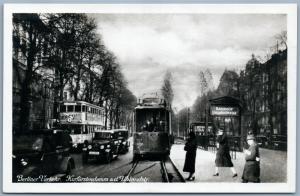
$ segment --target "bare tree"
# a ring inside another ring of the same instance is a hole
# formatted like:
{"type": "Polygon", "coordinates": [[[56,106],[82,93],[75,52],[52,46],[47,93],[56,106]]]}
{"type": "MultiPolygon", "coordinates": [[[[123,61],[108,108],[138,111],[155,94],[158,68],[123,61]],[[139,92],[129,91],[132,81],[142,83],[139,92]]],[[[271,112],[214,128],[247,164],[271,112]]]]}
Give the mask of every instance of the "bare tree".
{"type": "Polygon", "coordinates": [[[170,104],[172,104],[174,96],[174,94],[172,86],[172,73],[169,71],[168,70],[165,74],[162,88],[161,89],[162,94],[166,101],[170,104]]]}
{"type": "Polygon", "coordinates": [[[287,31],[282,31],[282,32],[276,35],[275,37],[278,42],[279,40],[279,44],[282,46],[284,46],[284,49],[288,49],[287,42],[287,31]]]}
{"type": "Polygon", "coordinates": [[[13,64],[19,75],[18,79],[21,85],[20,100],[20,113],[19,122],[24,130],[28,130],[29,126],[30,108],[30,103],[32,94],[32,90],[31,86],[38,71],[43,65],[41,62],[46,55],[46,49],[48,45],[48,35],[49,29],[43,22],[38,14],[13,14],[13,43],[14,53],[16,60],[13,64]],[[25,64],[24,63],[25,69],[24,74],[19,73],[19,65],[20,67],[18,56],[19,53],[21,53],[25,64]],[[23,77],[20,76],[23,75],[23,77]]]}

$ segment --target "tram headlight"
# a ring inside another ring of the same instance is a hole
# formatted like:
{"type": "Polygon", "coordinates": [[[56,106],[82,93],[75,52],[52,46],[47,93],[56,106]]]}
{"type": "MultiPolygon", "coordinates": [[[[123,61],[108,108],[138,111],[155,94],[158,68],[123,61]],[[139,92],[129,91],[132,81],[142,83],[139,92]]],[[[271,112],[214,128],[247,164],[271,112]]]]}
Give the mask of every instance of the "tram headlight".
{"type": "Polygon", "coordinates": [[[107,145],[107,148],[110,148],[110,145],[107,145]]]}
{"type": "Polygon", "coordinates": [[[104,145],[102,145],[101,144],[100,149],[104,149],[104,145]]]}
{"type": "Polygon", "coordinates": [[[125,145],[127,143],[125,141],[121,143],[125,145]]]}
{"type": "Polygon", "coordinates": [[[92,146],[90,145],[88,145],[88,149],[92,149],[92,146]]]}

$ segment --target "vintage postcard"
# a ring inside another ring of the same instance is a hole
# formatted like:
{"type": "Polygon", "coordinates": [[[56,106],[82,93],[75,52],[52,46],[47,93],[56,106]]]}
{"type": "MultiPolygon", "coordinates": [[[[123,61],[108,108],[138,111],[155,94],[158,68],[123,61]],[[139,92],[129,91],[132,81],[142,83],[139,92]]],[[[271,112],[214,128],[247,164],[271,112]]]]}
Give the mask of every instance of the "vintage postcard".
{"type": "Polygon", "coordinates": [[[196,4],[39,4],[5,4],[4,9],[4,70],[3,169],[3,190],[8,193],[132,193],[240,193],[269,192],[276,193],[295,192],[296,183],[296,113],[297,43],[297,6],[292,4],[216,4],[212,5],[196,4]]]}

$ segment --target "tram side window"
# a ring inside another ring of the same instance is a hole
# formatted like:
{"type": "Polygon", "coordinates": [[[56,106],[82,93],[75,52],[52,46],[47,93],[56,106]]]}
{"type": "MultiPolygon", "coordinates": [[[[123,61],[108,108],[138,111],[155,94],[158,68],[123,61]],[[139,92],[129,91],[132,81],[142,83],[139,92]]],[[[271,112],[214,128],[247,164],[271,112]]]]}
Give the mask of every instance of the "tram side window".
{"type": "Polygon", "coordinates": [[[82,112],[86,112],[86,106],[83,105],[82,108],[82,112]]]}
{"type": "Polygon", "coordinates": [[[66,112],[66,106],[65,105],[61,105],[60,108],[60,112],[66,112]]]}
{"type": "Polygon", "coordinates": [[[67,107],[67,111],[70,112],[74,112],[74,106],[72,105],[68,106],[67,107]]]}
{"type": "Polygon", "coordinates": [[[75,112],[81,112],[81,105],[76,105],[75,108],[75,112]]]}
{"type": "Polygon", "coordinates": [[[81,134],[82,130],[82,126],[80,125],[73,125],[69,127],[70,133],[73,134],[81,134]]]}

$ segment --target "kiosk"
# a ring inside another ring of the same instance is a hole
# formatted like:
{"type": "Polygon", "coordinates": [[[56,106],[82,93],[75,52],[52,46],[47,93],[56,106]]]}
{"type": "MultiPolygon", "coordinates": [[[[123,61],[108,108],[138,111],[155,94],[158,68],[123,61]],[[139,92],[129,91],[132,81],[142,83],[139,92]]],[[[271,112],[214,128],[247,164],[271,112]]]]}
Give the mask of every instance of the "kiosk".
{"type": "Polygon", "coordinates": [[[223,129],[226,133],[228,135],[230,148],[234,148],[234,150],[242,150],[243,142],[244,135],[241,129],[242,111],[242,106],[240,100],[236,98],[228,96],[224,96],[222,97],[221,97],[209,100],[210,104],[210,108],[209,110],[213,125],[215,133],[216,134],[217,129],[223,129]]]}

